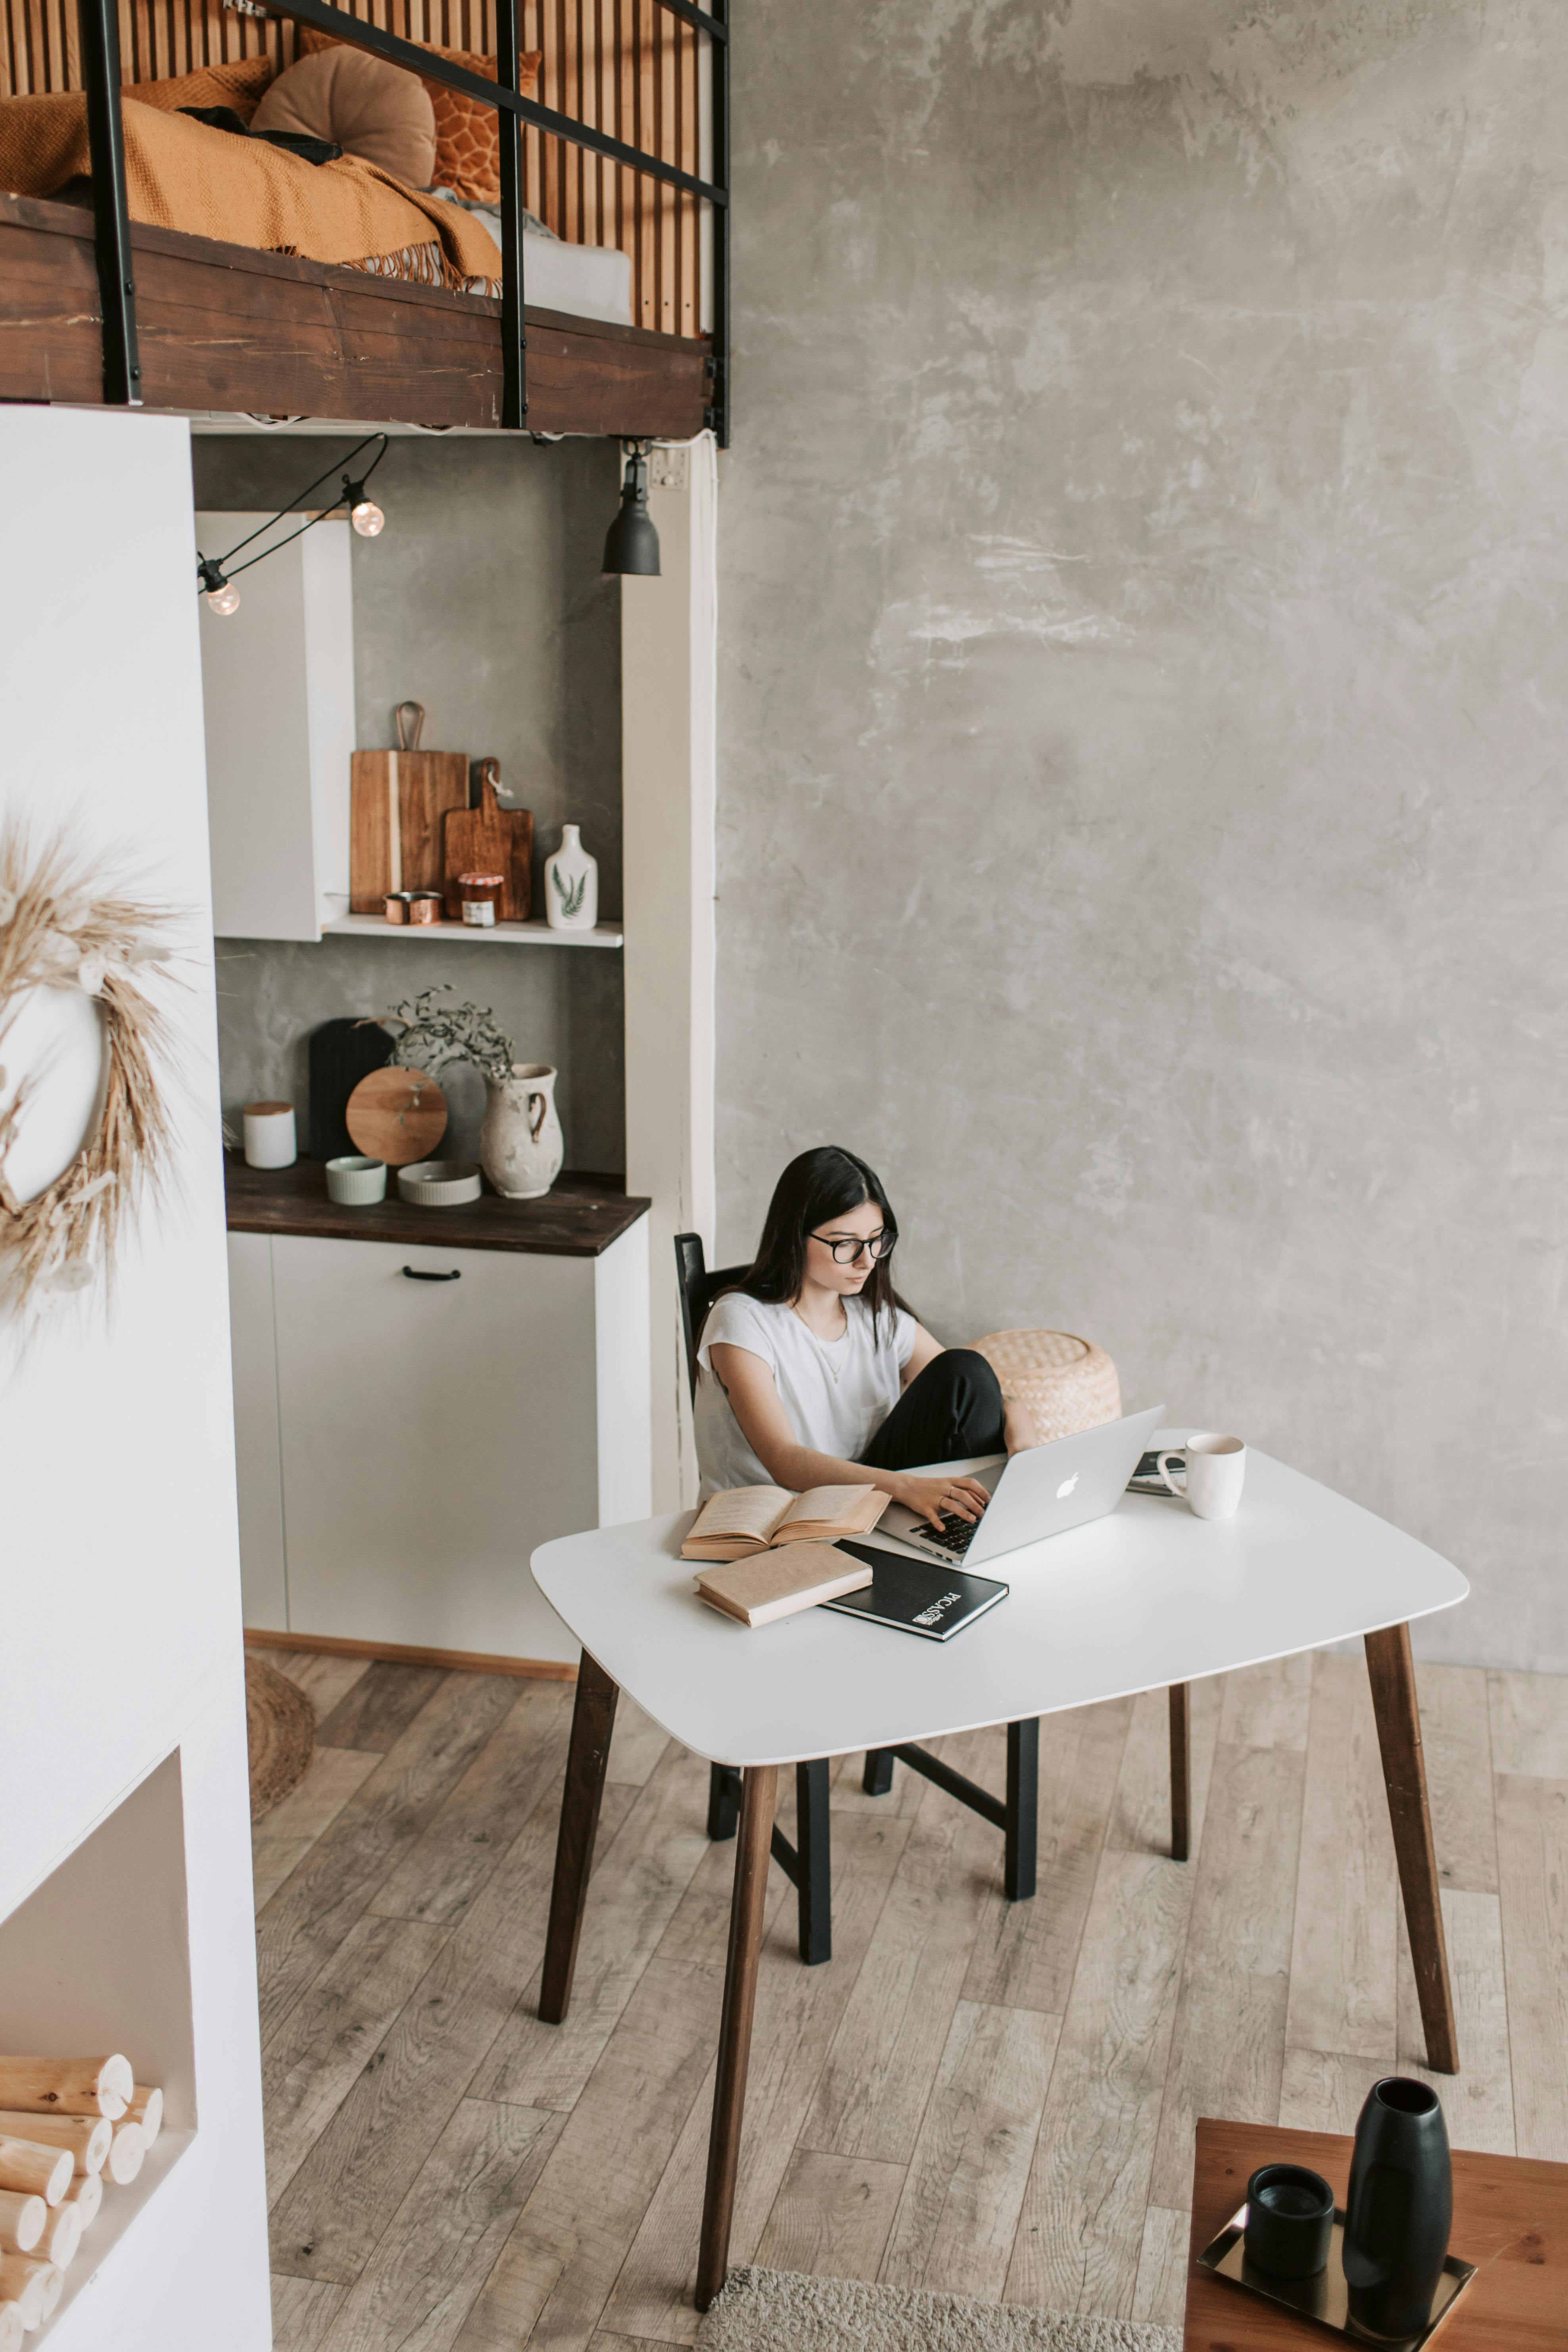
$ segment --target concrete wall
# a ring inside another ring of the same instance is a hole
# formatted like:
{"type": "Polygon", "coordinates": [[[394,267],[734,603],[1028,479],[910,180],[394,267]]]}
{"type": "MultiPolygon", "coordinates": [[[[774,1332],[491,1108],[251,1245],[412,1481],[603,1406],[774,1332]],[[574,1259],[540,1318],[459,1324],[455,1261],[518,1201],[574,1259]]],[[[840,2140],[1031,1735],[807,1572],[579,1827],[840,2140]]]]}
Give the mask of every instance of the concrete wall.
{"type": "Polygon", "coordinates": [[[1236,1429],[1426,1538],[1473,1578],[1472,1603],[1418,1634],[1426,1654],[1567,1670],[1564,1262],[1564,539],[1568,518],[1568,13],[1548,0],[943,0],[858,12],[810,0],[748,0],[737,57],[736,436],[721,504],[720,1252],[749,1248],[777,1166],[810,1139],[842,1139],[881,1166],[900,1217],[902,1286],[944,1338],[1039,1322],[1094,1335],[1118,1360],[1128,1401],[1236,1429]]]}
{"type": "MultiPolygon", "coordinates": [[[[498,756],[513,804],[531,808],[535,821],[535,906],[542,908],[542,859],[558,845],[562,821],[577,821],[600,866],[600,908],[607,919],[621,913],[619,585],[600,576],[604,533],[616,509],[620,468],[614,443],[595,440],[557,445],[396,438],[372,484],[389,522],[377,541],[353,541],[357,740],[366,749],[395,744],[394,705],[409,696],[426,704],[426,745],[498,756]]],[[[436,980],[451,980],[457,995],[492,1006],[523,1058],[556,1063],[569,1165],[617,1173],[625,1168],[623,1012],[620,958],[611,951],[414,946],[388,940],[220,941],[217,954],[225,1107],[272,1096],[305,1102],[305,1037],[321,1019],[372,1013],[436,980]]],[[[193,443],[196,507],[248,509],[284,503],[338,454],[333,441],[285,435],[198,438],[193,443]]],[[[446,1148],[463,1157],[476,1153],[484,1088],[474,1074],[456,1069],[442,1081],[453,1112],[446,1148]]]]}

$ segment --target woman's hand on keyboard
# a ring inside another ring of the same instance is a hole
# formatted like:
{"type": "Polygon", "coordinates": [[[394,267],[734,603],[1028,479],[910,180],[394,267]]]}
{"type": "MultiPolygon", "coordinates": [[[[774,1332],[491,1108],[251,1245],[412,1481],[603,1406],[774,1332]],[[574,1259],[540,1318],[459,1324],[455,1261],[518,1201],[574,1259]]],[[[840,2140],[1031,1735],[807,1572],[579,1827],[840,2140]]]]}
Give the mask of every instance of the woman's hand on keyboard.
{"type": "Polygon", "coordinates": [[[987,1489],[974,1478],[960,1475],[945,1478],[906,1474],[899,1478],[893,1498],[939,1529],[949,1516],[973,1522],[978,1520],[989,1499],[987,1489]]]}

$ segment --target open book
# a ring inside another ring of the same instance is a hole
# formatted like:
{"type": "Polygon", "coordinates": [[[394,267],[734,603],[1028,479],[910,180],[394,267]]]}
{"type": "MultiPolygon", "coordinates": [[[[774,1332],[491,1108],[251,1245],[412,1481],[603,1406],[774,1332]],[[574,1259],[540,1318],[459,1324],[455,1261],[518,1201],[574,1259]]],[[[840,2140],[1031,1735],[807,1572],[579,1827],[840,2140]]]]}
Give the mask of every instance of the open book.
{"type": "Polygon", "coordinates": [[[842,1537],[867,1533],[878,1524],[890,1498],[879,1488],[866,1484],[814,1487],[796,1496],[774,1486],[758,1486],[731,1490],[710,1496],[701,1507],[680,1549],[684,1559],[729,1561],[794,1541],[832,1542],[842,1537]]]}

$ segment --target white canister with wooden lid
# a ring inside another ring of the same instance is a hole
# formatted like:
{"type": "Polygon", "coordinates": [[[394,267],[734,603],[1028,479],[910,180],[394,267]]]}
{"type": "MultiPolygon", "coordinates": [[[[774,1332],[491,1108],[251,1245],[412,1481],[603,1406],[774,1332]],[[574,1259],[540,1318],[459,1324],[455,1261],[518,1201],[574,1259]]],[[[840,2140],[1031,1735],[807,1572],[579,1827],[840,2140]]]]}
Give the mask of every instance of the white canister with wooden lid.
{"type": "Polygon", "coordinates": [[[296,1124],[293,1106],[288,1102],[261,1101],[245,1107],[243,1116],[245,1160],[249,1167],[265,1170],[283,1168],[293,1164],[297,1157],[296,1124]]]}

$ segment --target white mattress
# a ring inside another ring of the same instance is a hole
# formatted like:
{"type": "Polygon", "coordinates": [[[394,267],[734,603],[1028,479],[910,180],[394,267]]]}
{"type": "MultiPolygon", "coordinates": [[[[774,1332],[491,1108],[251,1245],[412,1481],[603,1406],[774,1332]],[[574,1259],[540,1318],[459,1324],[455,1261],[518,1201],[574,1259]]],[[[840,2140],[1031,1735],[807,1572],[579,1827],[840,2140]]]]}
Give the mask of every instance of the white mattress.
{"type": "MultiPolygon", "coordinates": [[[[523,240],[524,300],[529,306],[632,326],[631,257],[616,247],[577,245],[558,239],[552,232],[528,228],[523,240]]],[[[470,210],[500,243],[500,215],[495,208],[471,205],[470,210]]]]}

